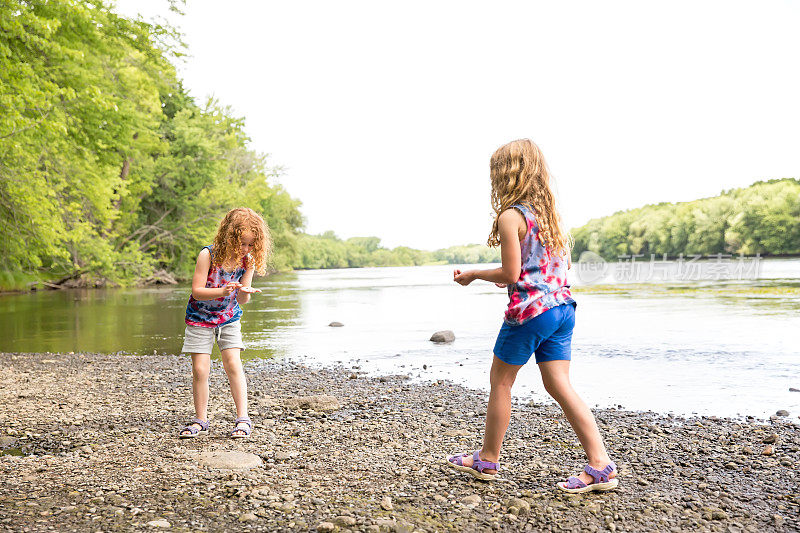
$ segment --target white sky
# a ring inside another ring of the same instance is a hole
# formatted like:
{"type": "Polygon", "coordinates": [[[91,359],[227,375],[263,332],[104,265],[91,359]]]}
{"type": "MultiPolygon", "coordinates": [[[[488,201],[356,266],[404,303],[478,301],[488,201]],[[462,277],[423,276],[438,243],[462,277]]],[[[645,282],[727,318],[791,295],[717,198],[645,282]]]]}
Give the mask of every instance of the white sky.
{"type": "MultiPolygon", "coordinates": [[[[227,1],[189,0],[183,17],[170,19],[183,31],[191,55],[179,69],[186,86],[199,101],[212,94],[245,118],[253,149],[270,154],[272,163],[287,167],[281,182],[302,203],[309,233],[333,230],[341,237],[379,236],[385,246],[405,245],[426,249],[486,241],[490,222],[488,158],[500,144],[526,136],[541,146],[556,179],[562,213],[571,228],[594,218],[648,203],[689,200],[718,194],[723,189],[748,185],[759,179],[800,176],[800,3],[794,1],[526,2],[227,1]]],[[[167,0],[118,0],[118,12],[147,18],[166,14],[167,0]]]]}

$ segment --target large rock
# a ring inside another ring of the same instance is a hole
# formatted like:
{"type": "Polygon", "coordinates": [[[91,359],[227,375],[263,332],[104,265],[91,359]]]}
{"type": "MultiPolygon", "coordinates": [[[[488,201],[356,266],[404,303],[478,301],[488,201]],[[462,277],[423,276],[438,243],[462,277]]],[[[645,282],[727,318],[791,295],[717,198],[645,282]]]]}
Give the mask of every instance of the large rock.
{"type": "Polygon", "coordinates": [[[316,395],[312,396],[308,396],[291,398],[284,400],[284,406],[294,409],[312,409],[316,411],[329,412],[335,411],[341,408],[341,406],[335,397],[328,395],[316,395]]]}
{"type": "Polygon", "coordinates": [[[449,343],[455,341],[455,336],[452,330],[444,330],[443,331],[439,331],[435,333],[431,336],[430,341],[437,343],[449,343]]]}
{"type": "Polygon", "coordinates": [[[207,451],[198,454],[197,459],[198,463],[204,466],[217,469],[234,469],[245,470],[258,467],[262,465],[262,459],[257,455],[250,453],[235,451],[207,451]]]}
{"type": "Polygon", "coordinates": [[[0,436],[0,449],[10,448],[11,447],[16,443],[16,439],[14,437],[8,436],[0,436]]]}

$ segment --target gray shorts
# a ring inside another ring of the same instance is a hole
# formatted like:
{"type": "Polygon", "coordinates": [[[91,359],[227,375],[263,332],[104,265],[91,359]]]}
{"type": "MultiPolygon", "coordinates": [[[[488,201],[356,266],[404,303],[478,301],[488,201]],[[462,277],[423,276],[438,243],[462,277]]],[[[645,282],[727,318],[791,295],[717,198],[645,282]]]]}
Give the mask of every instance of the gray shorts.
{"type": "Polygon", "coordinates": [[[239,319],[234,322],[217,327],[204,327],[187,325],[185,331],[185,340],[181,351],[184,353],[196,353],[211,354],[215,338],[220,349],[223,350],[233,348],[246,349],[241,336],[241,323],[239,319]]]}

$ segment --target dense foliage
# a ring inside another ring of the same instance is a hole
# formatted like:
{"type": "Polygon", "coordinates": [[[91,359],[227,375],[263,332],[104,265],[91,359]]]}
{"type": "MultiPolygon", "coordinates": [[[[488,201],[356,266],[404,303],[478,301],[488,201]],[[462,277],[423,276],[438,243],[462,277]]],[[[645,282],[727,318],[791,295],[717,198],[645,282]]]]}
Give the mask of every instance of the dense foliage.
{"type": "Polygon", "coordinates": [[[275,242],[274,269],[399,265],[412,265],[439,260],[435,254],[406,248],[383,249],[377,238],[339,240],[331,233],[318,236],[303,235],[300,205],[275,180],[281,169],[269,166],[266,157],[249,149],[243,121],[213,100],[198,105],[184,90],[172,63],[183,47],[171,28],[117,16],[102,2],[7,0],[0,5],[0,222],[3,278],[0,286],[8,288],[34,278],[60,284],[71,280],[132,283],[162,270],[183,279],[191,273],[198,250],[209,242],[223,213],[235,206],[249,206],[265,215],[275,242]]]}
{"type": "Polygon", "coordinates": [[[680,203],[664,203],[616,213],[610,216],[592,220],[585,225],[572,231],[575,241],[573,256],[578,257],[587,250],[597,253],[607,260],[638,254],[675,257],[681,254],[714,255],[718,254],[775,255],[800,254],[800,180],[787,178],[756,183],[748,187],[723,191],[719,196],[680,203]]]}
{"type": "MultiPolygon", "coordinates": [[[[499,250],[479,245],[458,246],[431,252],[402,247],[386,249],[375,236],[341,240],[332,233],[306,235],[299,204],[277,182],[281,169],[270,164],[266,156],[251,150],[242,119],[214,100],[198,103],[183,88],[172,64],[184,50],[177,34],[170,27],[119,17],[105,3],[68,0],[4,0],[0,5],[0,233],[0,289],[23,287],[27,281],[41,280],[56,284],[105,282],[129,284],[167,273],[184,280],[192,273],[197,251],[211,240],[219,220],[230,207],[248,206],[264,214],[275,241],[273,269],[312,268],[499,262],[499,250]]],[[[777,253],[800,253],[800,186],[796,180],[782,180],[728,192],[719,197],[674,205],[649,206],[593,221],[575,231],[577,253],[591,249],[608,258],[631,253],[714,253],[718,251],[777,253]]]]}
{"type": "MultiPolygon", "coordinates": [[[[190,272],[198,249],[209,240],[220,217],[232,206],[245,205],[266,213],[279,246],[289,250],[302,221],[298,204],[279,186],[270,182],[276,171],[268,167],[265,158],[248,149],[242,121],[212,100],[198,106],[183,89],[169,60],[181,52],[171,29],[117,16],[104,5],[58,0],[42,1],[5,1],[0,9],[0,229],[4,235],[0,247],[6,271],[39,273],[41,278],[56,282],[82,277],[124,283],[148,277],[156,268],[183,274],[190,272]]],[[[291,255],[281,254],[276,261],[277,268],[289,268],[291,255]]]]}

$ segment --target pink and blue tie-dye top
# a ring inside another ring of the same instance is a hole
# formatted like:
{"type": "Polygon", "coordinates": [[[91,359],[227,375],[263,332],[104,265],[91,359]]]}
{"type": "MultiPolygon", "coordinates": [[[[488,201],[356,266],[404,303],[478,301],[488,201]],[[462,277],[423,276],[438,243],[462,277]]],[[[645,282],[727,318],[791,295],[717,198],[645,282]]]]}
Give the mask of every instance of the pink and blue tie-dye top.
{"type": "Polygon", "coordinates": [[[538,240],[538,225],[533,214],[526,206],[514,205],[525,217],[527,224],[527,231],[524,238],[520,243],[522,264],[519,278],[516,283],[508,285],[509,304],[505,314],[505,321],[511,325],[520,325],[552,308],[565,304],[577,305],[571,294],[567,281],[568,257],[554,254],[538,240]]]}
{"type": "MultiPolygon", "coordinates": [[[[211,300],[196,300],[191,294],[187,307],[185,321],[187,325],[213,328],[234,322],[242,317],[242,310],[236,299],[238,289],[227,296],[211,300]]],[[[244,262],[232,272],[227,272],[219,266],[213,266],[213,246],[206,246],[212,255],[212,262],[206,282],[205,288],[220,288],[232,281],[239,282],[246,271],[244,262]]]]}

